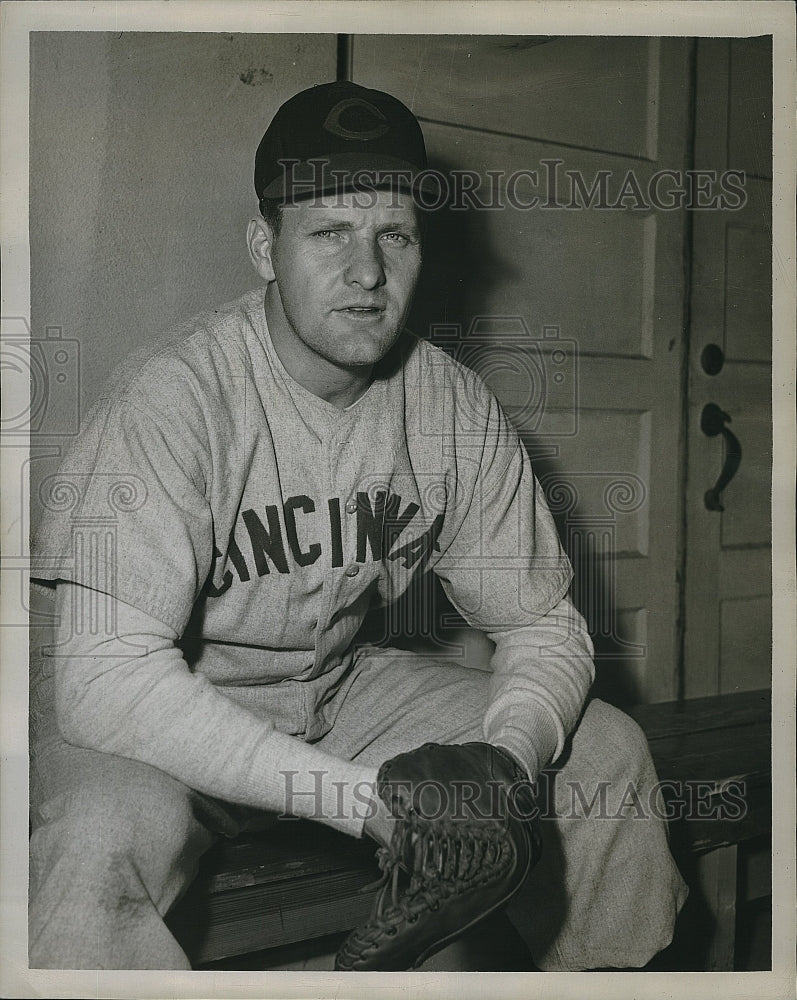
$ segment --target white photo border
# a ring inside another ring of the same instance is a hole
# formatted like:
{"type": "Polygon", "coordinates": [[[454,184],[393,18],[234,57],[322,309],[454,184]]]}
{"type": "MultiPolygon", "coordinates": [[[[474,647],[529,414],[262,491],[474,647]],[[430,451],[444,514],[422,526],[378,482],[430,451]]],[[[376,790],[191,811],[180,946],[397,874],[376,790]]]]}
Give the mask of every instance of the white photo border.
{"type": "MultiPolygon", "coordinates": [[[[508,997],[534,995],[539,998],[632,997],[711,996],[777,998],[793,996],[795,928],[795,648],[795,259],[795,9],[790,2],[698,0],[667,2],[550,2],[395,0],[289,0],[281,3],[252,0],[160,0],[107,3],[22,1],[0,3],[0,110],[2,114],[0,233],[2,240],[2,315],[31,316],[28,229],[28,133],[29,31],[125,31],[369,33],[423,33],[729,36],[773,35],[774,83],[773,311],[773,410],[774,416],[773,545],[773,779],[777,820],[773,829],[773,971],[756,973],[589,973],[536,975],[530,987],[527,973],[467,973],[362,974],[277,972],[114,972],[29,970],[27,966],[27,629],[3,628],[0,679],[0,725],[2,760],[0,775],[0,995],[18,997],[367,997],[400,992],[403,997],[508,997]]],[[[24,446],[3,446],[0,461],[2,484],[19,483],[28,453],[24,446]]],[[[22,514],[19,495],[2,490],[2,541],[22,514]]],[[[15,605],[20,593],[7,586],[0,588],[0,621],[15,621],[26,612],[15,605]]]]}

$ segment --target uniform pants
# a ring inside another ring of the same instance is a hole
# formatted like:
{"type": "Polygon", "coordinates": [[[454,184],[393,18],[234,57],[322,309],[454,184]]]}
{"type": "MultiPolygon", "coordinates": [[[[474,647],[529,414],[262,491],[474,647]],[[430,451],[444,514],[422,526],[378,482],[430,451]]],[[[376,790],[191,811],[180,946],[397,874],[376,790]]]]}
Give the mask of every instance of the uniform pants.
{"type": "MultiPolygon", "coordinates": [[[[208,798],[148,764],[65,744],[53,726],[52,678],[45,678],[31,694],[32,741],[31,768],[32,821],[28,959],[32,968],[121,969],[189,969],[189,962],[162,919],[194,878],[201,855],[221,836],[231,837],[264,818],[254,810],[208,798]]],[[[666,827],[655,805],[656,776],[643,732],[626,715],[598,700],[590,701],[562,756],[543,781],[543,855],[508,912],[541,969],[561,971],[608,967],[641,967],[671,941],[676,916],[688,893],[668,850],[666,827]]],[[[482,739],[481,723],[486,707],[488,673],[413,653],[373,649],[357,659],[331,729],[316,745],[334,755],[371,766],[426,741],[453,743],[482,739]]]]}

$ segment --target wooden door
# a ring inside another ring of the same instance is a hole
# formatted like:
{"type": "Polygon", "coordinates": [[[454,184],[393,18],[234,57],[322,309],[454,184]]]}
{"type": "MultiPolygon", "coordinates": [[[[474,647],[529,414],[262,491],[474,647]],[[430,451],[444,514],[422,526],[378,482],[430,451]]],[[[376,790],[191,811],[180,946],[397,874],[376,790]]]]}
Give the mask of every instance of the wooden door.
{"type": "Polygon", "coordinates": [[[621,702],[668,700],[678,688],[680,565],[682,538],[682,412],[685,210],[644,206],[658,170],[684,171],[687,158],[690,42],[680,39],[586,37],[356,36],[352,39],[352,79],[397,94],[420,118],[434,167],[475,171],[482,182],[478,200],[494,207],[432,212],[424,279],[413,316],[416,332],[430,336],[484,374],[523,435],[576,568],[575,598],[588,620],[597,647],[598,690],[621,702]],[[643,195],[617,204],[620,193],[636,183],[643,195]],[[593,200],[579,196],[575,174],[589,190],[598,183],[593,200]]]}
{"type": "Polygon", "coordinates": [[[735,212],[700,211],[694,217],[689,368],[689,409],[686,558],[685,695],[689,697],[768,687],[771,675],[771,543],[770,495],[772,448],[771,377],[772,340],[771,309],[771,132],[772,112],[771,39],[705,39],[698,42],[695,167],[708,170],[741,170],[746,174],[746,204],[735,212]],[[721,493],[721,510],[706,508],[705,493],[720,476],[729,445],[720,436],[708,437],[700,427],[704,408],[712,403],[731,419],[726,425],[741,445],[741,461],[734,477],[721,493]]]}

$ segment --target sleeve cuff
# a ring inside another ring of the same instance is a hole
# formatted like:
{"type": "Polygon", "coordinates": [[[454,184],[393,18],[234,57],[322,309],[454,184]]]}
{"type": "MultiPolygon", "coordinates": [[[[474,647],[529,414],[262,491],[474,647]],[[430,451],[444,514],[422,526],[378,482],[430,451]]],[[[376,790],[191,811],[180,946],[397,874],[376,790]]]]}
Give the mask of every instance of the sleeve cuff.
{"type": "Polygon", "coordinates": [[[364,766],[333,757],[293,737],[272,731],[264,740],[263,753],[253,767],[249,780],[279,812],[316,821],[357,838],[362,836],[364,823],[373,808],[372,801],[375,794],[377,768],[364,766]]]}
{"type": "Polygon", "coordinates": [[[509,751],[525,768],[531,781],[536,780],[539,772],[549,764],[555,756],[558,744],[557,727],[548,709],[535,702],[519,705],[515,702],[511,707],[494,703],[485,722],[484,731],[487,742],[500,746],[509,751]]]}

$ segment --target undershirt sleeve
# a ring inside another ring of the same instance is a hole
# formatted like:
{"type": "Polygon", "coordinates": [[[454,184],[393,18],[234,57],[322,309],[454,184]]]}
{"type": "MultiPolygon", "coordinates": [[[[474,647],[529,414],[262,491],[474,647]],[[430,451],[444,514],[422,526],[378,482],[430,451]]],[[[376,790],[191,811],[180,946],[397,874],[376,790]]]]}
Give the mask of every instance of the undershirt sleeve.
{"type": "Polygon", "coordinates": [[[360,836],[375,787],[376,769],[340,760],[274,728],[271,724],[223,695],[202,675],[190,671],[175,643],[176,631],[147,613],[116,599],[112,610],[117,626],[113,636],[92,635],[90,628],[72,631],[73,614],[88,606],[91,592],[75,584],[59,582],[56,588],[56,608],[59,622],[51,655],[57,655],[54,672],[57,723],[64,738],[72,744],[135,759],[161,769],[195,790],[221,799],[279,813],[285,812],[319,821],[354,836],[360,836]]]}

